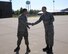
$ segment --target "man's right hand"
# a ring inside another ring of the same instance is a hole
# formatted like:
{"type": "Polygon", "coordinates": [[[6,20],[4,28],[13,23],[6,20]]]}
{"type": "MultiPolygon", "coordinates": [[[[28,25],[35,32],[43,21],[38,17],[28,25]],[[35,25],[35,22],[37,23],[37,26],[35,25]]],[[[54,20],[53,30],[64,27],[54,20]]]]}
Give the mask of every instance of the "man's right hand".
{"type": "Polygon", "coordinates": [[[36,24],[32,23],[32,27],[33,26],[36,24]]]}

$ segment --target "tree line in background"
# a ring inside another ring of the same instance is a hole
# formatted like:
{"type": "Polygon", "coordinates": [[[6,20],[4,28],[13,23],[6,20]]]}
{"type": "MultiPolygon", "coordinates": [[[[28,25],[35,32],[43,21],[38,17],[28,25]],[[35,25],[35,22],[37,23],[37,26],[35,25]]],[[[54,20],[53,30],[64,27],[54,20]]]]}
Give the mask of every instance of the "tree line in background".
{"type": "MultiPolygon", "coordinates": [[[[29,16],[34,16],[39,14],[37,13],[41,11],[39,10],[32,10],[32,8],[29,12],[29,16]]],[[[21,14],[23,9],[24,8],[20,8],[20,10],[19,10],[14,11],[13,9],[13,16],[17,16],[21,14]]]]}
{"type": "MultiPolygon", "coordinates": [[[[67,8],[65,9],[64,9],[59,12],[52,12],[53,15],[68,15],[68,8],[67,8]]],[[[38,14],[39,11],[40,13],[40,10],[32,10],[32,8],[29,12],[29,16],[37,16],[38,14]]],[[[13,14],[13,16],[19,16],[22,12],[23,8],[20,8],[20,10],[17,10],[12,12],[13,14]]]]}

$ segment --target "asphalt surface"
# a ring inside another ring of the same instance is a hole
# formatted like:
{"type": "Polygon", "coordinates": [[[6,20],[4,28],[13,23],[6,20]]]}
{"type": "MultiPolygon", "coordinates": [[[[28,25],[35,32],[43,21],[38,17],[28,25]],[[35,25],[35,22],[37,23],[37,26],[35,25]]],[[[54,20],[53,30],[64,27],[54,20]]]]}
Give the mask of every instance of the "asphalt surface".
{"type": "MultiPolygon", "coordinates": [[[[19,18],[3,18],[5,19],[0,19],[0,54],[18,54],[14,52],[14,50],[16,47],[17,35],[16,37],[17,33],[18,19],[19,18]]],[[[68,16],[67,15],[65,16],[53,16],[55,17],[54,26],[55,33],[54,37],[54,41],[53,54],[68,54],[68,16]]],[[[45,40],[45,36],[43,22],[40,23],[34,26],[29,26],[32,28],[28,29],[29,33],[29,42],[30,44],[29,43],[31,51],[29,54],[47,54],[47,53],[42,51],[42,50],[46,45],[45,40]]],[[[26,50],[26,45],[25,47],[24,39],[23,39],[20,47],[21,47],[19,54],[25,54],[26,50]]],[[[28,18],[28,20],[29,22],[33,22],[37,21],[39,17],[31,17],[33,18],[28,18]]]]}

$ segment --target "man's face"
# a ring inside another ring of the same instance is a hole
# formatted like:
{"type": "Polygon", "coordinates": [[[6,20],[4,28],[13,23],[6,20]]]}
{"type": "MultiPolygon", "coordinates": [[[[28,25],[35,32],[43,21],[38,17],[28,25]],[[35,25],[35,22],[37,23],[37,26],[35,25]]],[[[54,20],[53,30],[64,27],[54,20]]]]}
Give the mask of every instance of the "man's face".
{"type": "Polygon", "coordinates": [[[46,9],[44,8],[42,8],[42,12],[45,13],[46,11],[46,9]]]}
{"type": "Polygon", "coordinates": [[[27,15],[28,15],[28,11],[25,11],[24,14],[27,15]]]}

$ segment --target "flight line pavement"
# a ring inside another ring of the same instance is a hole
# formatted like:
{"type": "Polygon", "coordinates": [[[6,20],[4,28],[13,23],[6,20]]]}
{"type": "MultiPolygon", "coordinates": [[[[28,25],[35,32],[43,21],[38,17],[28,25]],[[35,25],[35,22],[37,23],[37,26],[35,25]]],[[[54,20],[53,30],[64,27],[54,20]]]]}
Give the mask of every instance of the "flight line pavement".
{"type": "MultiPolygon", "coordinates": [[[[14,51],[14,50],[16,47],[17,35],[16,37],[17,33],[18,19],[19,18],[3,18],[5,19],[0,19],[0,54],[16,54],[14,51]]],[[[53,54],[68,54],[68,15],[64,15],[66,16],[53,16],[55,17],[54,26],[54,30],[55,32],[54,37],[54,41],[53,54]]],[[[47,53],[42,51],[42,50],[46,45],[45,40],[45,36],[43,22],[40,23],[34,26],[30,26],[30,29],[28,29],[29,35],[29,43],[31,44],[29,44],[31,51],[29,54],[45,54],[47,53]]],[[[24,41],[25,40],[22,40],[21,47],[19,54],[25,54],[26,50],[25,52],[26,49],[26,47],[24,41]]],[[[32,23],[33,22],[37,21],[39,17],[31,17],[33,18],[28,18],[28,21],[32,23]]]]}

